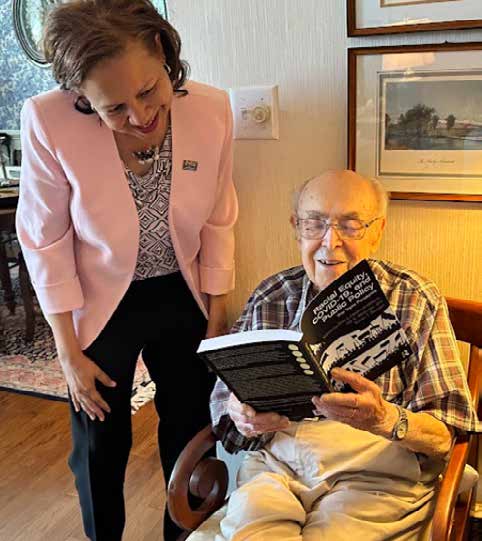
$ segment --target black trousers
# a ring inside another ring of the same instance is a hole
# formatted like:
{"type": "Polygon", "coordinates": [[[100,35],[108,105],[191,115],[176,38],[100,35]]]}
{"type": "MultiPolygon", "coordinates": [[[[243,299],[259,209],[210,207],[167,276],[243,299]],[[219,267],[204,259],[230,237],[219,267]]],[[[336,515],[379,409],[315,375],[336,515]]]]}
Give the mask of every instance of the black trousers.
{"type": "MultiPolygon", "coordinates": [[[[143,359],[156,386],[155,405],[159,418],[158,436],[160,453],[166,485],[179,454],[190,439],[209,422],[209,396],[215,380],[195,353],[200,341],[205,335],[207,322],[179,272],[170,275],[133,282],[116,310],[96,340],[86,349],[85,354],[100,366],[118,385],[114,388],[107,388],[97,381],[97,388],[111,408],[104,421],[92,421],[83,411],[76,413],[71,403],[73,450],[69,460],[79,495],[85,533],[93,541],[121,541],[125,522],[125,510],[123,492],[125,473],[132,441],[130,399],[136,362],[141,349],[143,359]]],[[[164,541],[175,541],[181,530],[172,522],[166,510],[164,521],[164,541]]]]}

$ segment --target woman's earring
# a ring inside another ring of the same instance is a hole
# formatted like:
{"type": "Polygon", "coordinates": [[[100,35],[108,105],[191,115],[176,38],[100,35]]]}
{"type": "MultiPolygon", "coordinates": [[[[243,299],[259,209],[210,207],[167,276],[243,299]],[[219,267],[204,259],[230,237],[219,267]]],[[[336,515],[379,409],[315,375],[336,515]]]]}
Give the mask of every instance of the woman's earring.
{"type": "Polygon", "coordinates": [[[168,65],[170,64],[164,63],[163,66],[168,75],[170,75],[172,71],[171,67],[168,65]]]}
{"type": "Polygon", "coordinates": [[[92,114],[95,112],[90,103],[84,96],[78,96],[74,103],[74,106],[76,110],[84,114],[92,114]]]}

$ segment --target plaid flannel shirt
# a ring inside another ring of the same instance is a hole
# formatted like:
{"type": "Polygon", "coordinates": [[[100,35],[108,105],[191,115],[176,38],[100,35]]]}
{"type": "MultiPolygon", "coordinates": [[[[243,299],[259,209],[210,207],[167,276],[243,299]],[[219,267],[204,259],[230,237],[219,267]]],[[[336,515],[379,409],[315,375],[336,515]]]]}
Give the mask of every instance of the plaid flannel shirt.
{"type": "MultiPolygon", "coordinates": [[[[411,356],[376,379],[385,400],[398,404],[414,412],[427,412],[459,432],[482,432],[482,426],[472,405],[465,375],[452,327],[449,320],[446,302],[435,285],[414,272],[388,262],[371,259],[369,263],[403,328],[414,352],[411,356]]],[[[271,329],[289,329],[299,331],[302,314],[315,294],[304,268],[299,266],[278,273],[266,279],[258,286],[249,299],[244,311],[231,330],[232,333],[252,330],[271,329]]],[[[273,433],[267,433],[255,438],[247,438],[240,434],[227,413],[227,404],[230,392],[226,385],[218,379],[213,391],[210,404],[213,429],[228,452],[260,449],[273,437],[273,433]]]]}

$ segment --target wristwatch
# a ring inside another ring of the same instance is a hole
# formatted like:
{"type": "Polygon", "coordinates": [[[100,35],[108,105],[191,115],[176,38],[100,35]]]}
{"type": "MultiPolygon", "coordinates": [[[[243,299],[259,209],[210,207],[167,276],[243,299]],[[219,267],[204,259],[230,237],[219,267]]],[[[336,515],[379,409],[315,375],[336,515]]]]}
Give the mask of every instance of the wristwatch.
{"type": "Polygon", "coordinates": [[[398,405],[394,405],[397,407],[399,415],[398,419],[393,428],[391,436],[391,441],[399,441],[404,439],[407,433],[408,429],[408,419],[406,411],[398,405]]]}

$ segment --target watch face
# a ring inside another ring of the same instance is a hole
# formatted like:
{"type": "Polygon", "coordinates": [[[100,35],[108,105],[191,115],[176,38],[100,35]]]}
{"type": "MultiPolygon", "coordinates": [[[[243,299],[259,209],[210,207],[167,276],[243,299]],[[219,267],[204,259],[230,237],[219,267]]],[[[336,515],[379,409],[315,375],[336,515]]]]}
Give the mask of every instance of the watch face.
{"type": "Polygon", "coordinates": [[[397,422],[394,427],[392,434],[392,440],[400,440],[404,439],[408,431],[408,420],[406,412],[401,408],[397,406],[399,410],[399,418],[397,422]]]}
{"type": "Polygon", "coordinates": [[[406,420],[402,420],[396,430],[396,435],[397,439],[403,439],[405,436],[407,432],[407,422],[406,420]]]}

